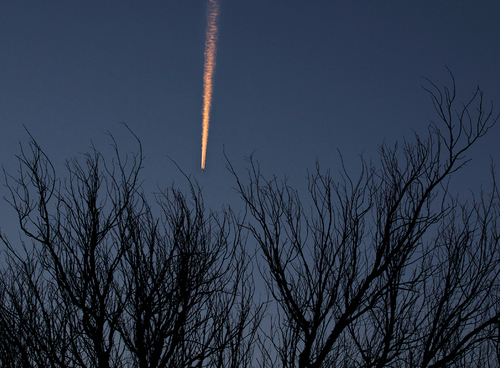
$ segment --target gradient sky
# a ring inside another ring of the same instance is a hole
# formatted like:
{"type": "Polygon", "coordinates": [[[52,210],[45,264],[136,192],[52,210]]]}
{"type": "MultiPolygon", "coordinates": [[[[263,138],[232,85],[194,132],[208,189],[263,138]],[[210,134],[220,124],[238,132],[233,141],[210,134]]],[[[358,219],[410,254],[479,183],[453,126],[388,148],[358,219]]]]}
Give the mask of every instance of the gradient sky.
{"type": "MultiPolygon", "coordinates": [[[[207,0],[47,0],[41,1],[5,0],[0,7],[0,161],[9,172],[15,170],[19,144],[28,140],[24,124],[60,170],[66,158],[87,150],[91,141],[106,153],[110,143],[104,132],[108,130],[114,134],[123,152],[135,150],[130,134],[118,123],[124,121],[142,140],[146,159],[143,175],[147,192],[174,182],[182,188],[186,183],[168,156],[203,186],[207,204],[217,209],[224,203],[237,206],[233,180],[225,168],[223,148],[237,170],[243,173],[246,157],[254,151],[266,174],[288,175],[292,183],[304,187],[306,170],[313,167],[317,157],[323,167],[338,171],[339,149],[353,173],[357,172],[360,153],[376,162],[377,147],[385,139],[389,144],[411,135],[413,130],[424,135],[429,119],[436,117],[429,97],[421,88],[424,75],[440,86],[450,82],[445,63],[456,76],[459,97],[466,100],[479,84],[488,99],[500,106],[500,1],[424,1],[220,0],[219,38],[206,169],[200,173],[203,71],[207,0]]],[[[488,174],[490,156],[500,162],[499,125],[472,152],[473,161],[460,177],[462,186],[475,188],[490,181],[488,174]]],[[[13,212],[5,203],[0,203],[0,227],[5,231],[13,212]]]]}

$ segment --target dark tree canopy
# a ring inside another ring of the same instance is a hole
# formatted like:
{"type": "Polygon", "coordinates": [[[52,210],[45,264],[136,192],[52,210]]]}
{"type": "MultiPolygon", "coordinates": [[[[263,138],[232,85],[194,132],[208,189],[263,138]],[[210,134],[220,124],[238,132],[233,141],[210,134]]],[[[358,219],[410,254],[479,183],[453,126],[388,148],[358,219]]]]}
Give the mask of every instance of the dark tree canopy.
{"type": "Polygon", "coordinates": [[[9,253],[2,275],[0,322],[2,326],[0,362],[6,367],[127,367],[245,366],[249,357],[256,318],[252,305],[253,285],[247,271],[248,261],[244,249],[245,241],[234,217],[228,212],[217,214],[205,211],[199,188],[190,183],[188,196],[173,188],[155,195],[160,214],[156,215],[141,190],[139,175],[142,163],[142,148],[133,157],[121,158],[115,143],[116,155],[109,164],[96,149],[84,156],[84,164],[75,159],[67,162],[67,179],[63,181],[57,177],[54,168],[35,141],[31,139],[28,152],[21,151],[18,177],[8,177],[12,196],[10,202],[18,214],[21,229],[33,244],[23,244],[24,252],[20,252],[3,236],[9,253]]]}
{"type": "Polygon", "coordinates": [[[188,193],[174,187],[158,192],[151,206],[141,187],[142,147],[130,157],[122,157],[113,138],[114,157],[109,161],[94,147],[81,158],[67,161],[65,178],[57,175],[50,161],[33,138],[19,156],[19,172],[6,177],[10,203],[17,214],[24,241],[20,246],[1,234],[5,250],[0,276],[0,367],[310,367],[500,367],[500,200],[492,169],[493,184],[466,202],[461,202],[450,186],[470,159],[469,152],[498,120],[479,87],[466,103],[457,102],[454,78],[452,88],[439,89],[429,81],[426,87],[438,116],[424,136],[418,135],[395,145],[381,144],[378,162],[362,160],[359,175],[351,176],[342,162],[340,170],[321,170],[319,163],[308,175],[308,194],[301,193],[283,180],[263,177],[258,163],[251,158],[245,176],[227,162],[246,210],[241,218],[228,209],[215,212],[205,209],[199,186],[188,179],[188,193]],[[268,289],[254,293],[261,283],[268,289]]]}
{"type": "Polygon", "coordinates": [[[262,348],[263,366],[304,367],[497,367],[500,363],[500,294],[499,193],[496,184],[470,202],[462,203],[449,191],[449,184],[469,160],[467,153],[497,122],[492,107],[486,108],[479,87],[465,104],[456,102],[455,80],[452,87],[441,90],[429,81],[428,91],[439,119],[430,123],[426,137],[415,134],[412,139],[393,146],[384,143],[379,150],[380,162],[375,166],[363,160],[359,177],[351,177],[343,166],[336,181],[329,170],[323,172],[318,165],[309,175],[309,198],[305,199],[297,190],[275,177],[267,178],[262,175],[258,164],[251,158],[246,178],[229,165],[251,219],[247,225],[258,244],[263,259],[262,274],[273,301],[276,312],[270,318],[270,328],[264,329],[267,339],[262,348]]]}

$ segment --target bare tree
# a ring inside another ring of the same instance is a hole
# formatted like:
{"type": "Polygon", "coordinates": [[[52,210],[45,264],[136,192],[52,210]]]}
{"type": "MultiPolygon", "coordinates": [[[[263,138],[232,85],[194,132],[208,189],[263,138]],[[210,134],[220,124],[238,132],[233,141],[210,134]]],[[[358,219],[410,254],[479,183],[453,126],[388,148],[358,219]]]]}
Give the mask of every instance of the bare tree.
{"type": "Polygon", "coordinates": [[[451,189],[455,173],[467,165],[469,151],[499,119],[486,107],[479,87],[466,104],[457,104],[454,87],[442,91],[430,82],[428,89],[440,121],[430,123],[425,140],[417,136],[396,146],[381,145],[378,167],[362,160],[359,176],[352,177],[343,164],[337,180],[318,166],[309,175],[309,196],[306,200],[284,180],[266,179],[252,158],[246,181],[230,166],[250,220],[237,218],[229,209],[216,214],[205,210],[199,187],[190,181],[188,195],[173,187],[156,194],[156,209],[149,205],[138,178],[142,164],[142,147],[130,157],[121,156],[113,139],[114,159],[108,162],[94,147],[81,164],[76,158],[67,162],[68,179],[59,179],[52,164],[34,140],[19,155],[20,168],[17,176],[8,176],[9,200],[17,214],[24,241],[18,247],[1,234],[5,247],[0,275],[0,366],[13,367],[239,367],[252,365],[294,367],[494,367],[500,366],[500,276],[499,191],[495,183],[468,202],[461,202],[451,189]],[[258,325],[267,303],[255,304],[251,257],[247,253],[245,227],[256,240],[264,263],[259,267],[272,299],[266,324],[258,325]],[[261,354],[253,352],[257,344],[261,354]]]}
{"type": "Polygon", "coordinates": [[[17,213],[22,232],[31,242],[18,248],[2,234],[2,239],[7,248],[1,280],[0,333],[0,362],[3,367],[175,367],[238,366],[250,358],[258,320],[258,312],[253,303],[253,284],[249,268],[249,259],[244,250],[245,238],[229,210],[217,215],[205,210],[199,188],[189,181],[190,192],[186,195],[174,188],[160,192],[156,197],[158,216],[149,205],[141,188],[139,175],[143,160],[140,142],[138,152],[130,157],[122,157],[113,138],[115,157],[110,163],[94,148],[84,156],[83,165],[76,158],[67,162],[67,180],[59,179],[52,164],[35,141],[31,139],[28,152],[22,149],[19,157],[20,167],[17,177],[7,176],[11,197],[9,201],[17,213]]]}
{"type": "Polygon", "coordinates": [[[462,203],[451,192],[449,183],[468,161],[466,154],[488,131],[499,118],[493,115],[493,108],[484,106],[483,93],[479,88],[465,104],[457,104],[454,78],[453,87],[441,90],[429,81],[428,90],[440,122],[431,122],[425,140],[415,134],[414,139],[392,147],[384,143],[380,148],[380,166],[374,166],[362,159],[360,175],[356,177],[350,176],[342,163],[339,180],[335,180],[329,171],[321,171],[319,164],[309,175],[309,202],[304,202],[298,191],[274,177],[267,179],[261,174],[259,166],[251,157],[245,180],[228,164],[251,219],[246,225],[258,243],[263,261],[261,273],[275,303],[276,313],[269,316],[271,328],[262,330],[266,338],[262,344],[263,366],[304,367],[499,367],[500,286],[499,193],[495,183],[487,193],[483,192],[472,201],[462,203]]]}

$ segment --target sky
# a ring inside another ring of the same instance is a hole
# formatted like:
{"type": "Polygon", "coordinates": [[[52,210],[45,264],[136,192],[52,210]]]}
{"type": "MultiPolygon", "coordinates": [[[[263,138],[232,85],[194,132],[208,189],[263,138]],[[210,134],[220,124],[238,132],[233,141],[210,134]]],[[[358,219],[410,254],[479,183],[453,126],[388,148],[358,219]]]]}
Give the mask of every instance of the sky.
{"type": "MultiPolygon", "coordinates": [[[[9,173],[16,170],[19,143],[28,142],[25,126],[52,160],[62,177],[64,160],[88,150],[92,141],[108,158],[110,141],[105,132],[112,132],[123,154],[136,149],[132,135],[119,123],[124,121],[141,140],[145,158],[142,178],[146,192],[170,186],[174,181],[177,187],[186,188],[186,180],[176,166],[202,186],[207,206],[217,210],[223,203],[236,208],[241,205],[234,190],[235,182],[227,170],[224,152],[239,173],[244,174],[245,158],[252,154],[259,162],[265,175],[289,176],[291,184],[304,189],[306,173],[318,160],[323,168],[338,172],[340,151],[353,175],[359,168],[359,154],[376,163],[378,147],[384,140],[390,144],[416,133],[425,134],[429,119],[436,118],[430,98],[421,87],[427,77],[440,86],[451,83],[445,64],[455,75],[459,99],[466,100],[479,84],[487,99],[500,106],[500,1],[422,0],[415,1],[237,0],[220,0],[219,28],[206,166],[204,173],[200,171],[203,77],[207,0],[5,0],[0,7],[0,162],[9,173]]],[[[461,189],[489,184],[490,157],[500,162],[499,125],[471,152],[472,161],[459,178],[461,189]]],[[[11,231],[13,212],[5,202],[0,202],[0,229],[11,231]]],[[[6,188],[0,188],[0,194],[7,195],[6,188]]]]}

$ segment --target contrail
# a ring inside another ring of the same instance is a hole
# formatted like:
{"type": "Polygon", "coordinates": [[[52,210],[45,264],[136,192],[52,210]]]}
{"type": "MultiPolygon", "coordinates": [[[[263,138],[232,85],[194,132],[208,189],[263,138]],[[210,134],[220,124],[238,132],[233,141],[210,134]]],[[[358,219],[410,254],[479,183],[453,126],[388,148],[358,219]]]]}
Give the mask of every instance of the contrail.
{"type": "Polygon", "coordinates": [[[204,83],[203,106],[202,115],[203,119],[202,126],[202,146],[201,169],[205,170],[205,165],[207,144],[211,106],[213,86],[213,76],[215,72],[218,31],[217,23],[219,12],[218,0],[209,0],[207,12],[207,23],[205,47],[204,76],[204,83]]]}

